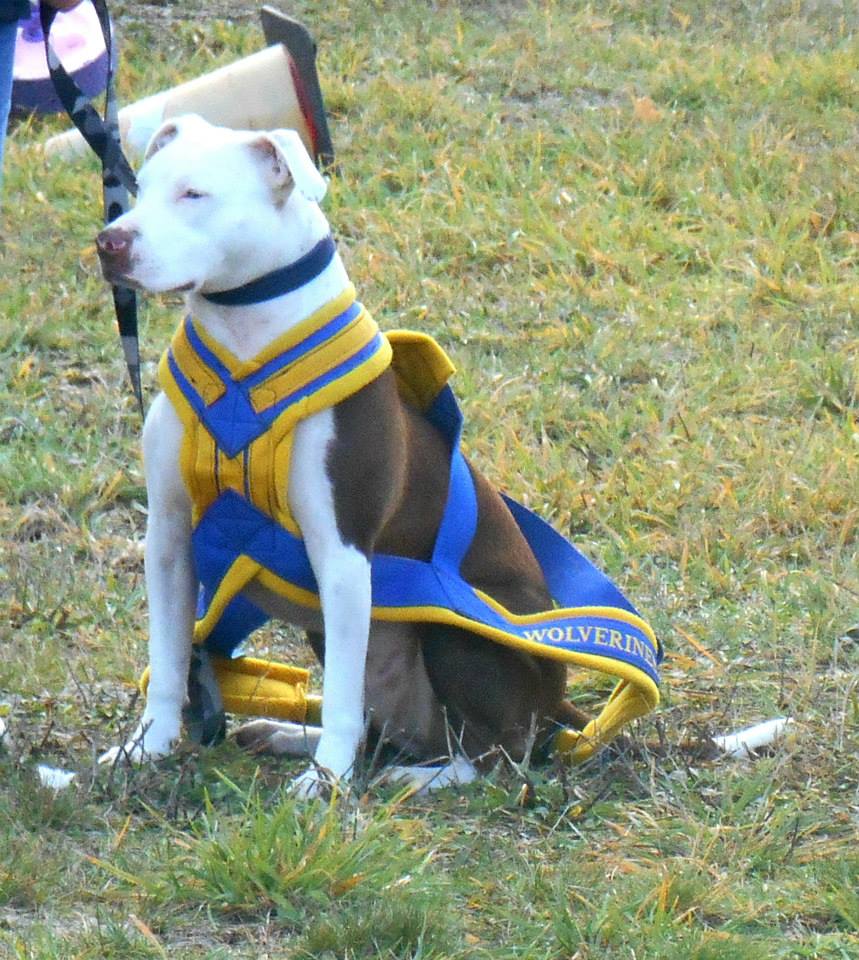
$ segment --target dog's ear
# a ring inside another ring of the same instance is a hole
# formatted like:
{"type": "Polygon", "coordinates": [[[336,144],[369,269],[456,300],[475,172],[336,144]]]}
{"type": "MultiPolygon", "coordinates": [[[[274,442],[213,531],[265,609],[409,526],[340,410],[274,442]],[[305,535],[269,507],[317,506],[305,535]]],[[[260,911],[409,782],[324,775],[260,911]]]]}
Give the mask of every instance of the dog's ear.
{"type": "Polygon", "coordinates": [[[166,120],[155,132],[150,139],[144,154],[144,162],[148,160],[189,128],[205,124],[203,118],[195,114],[186,114],[166,120]]]}
{"type": "Polygon", "coordinates": [[[263,133],[249,144],[253,150],[262,156],[274,185],[282,188],[292,184],[308,200],[318,203],[323,199],[327,189],[327,184],[310,157],[298,133],[290,129],[283,129],[263,133]]]}

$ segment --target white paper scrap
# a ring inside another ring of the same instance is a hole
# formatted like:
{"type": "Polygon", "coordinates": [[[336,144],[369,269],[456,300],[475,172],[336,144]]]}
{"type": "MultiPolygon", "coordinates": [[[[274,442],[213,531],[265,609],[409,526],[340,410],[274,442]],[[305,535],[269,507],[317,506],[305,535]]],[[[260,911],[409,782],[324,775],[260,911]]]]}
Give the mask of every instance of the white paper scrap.
{"type": "Polygon", "coordinates": [[[750,756],[754,751],[770,744],[783,737],[788,727],[792,726],[794,722],[792,718],[781,717],[760,723],[733,733],[714,737],[713,741],[727,755],[736,758],[742,758],[750,756]]]}
{"type": "Polygon", "coordinates": [[[37,772],[42,785],[53,790],[58,791],[67,789],[76,778],[76,773],[54,768],[44,765],[37,765],[37,772]]]}

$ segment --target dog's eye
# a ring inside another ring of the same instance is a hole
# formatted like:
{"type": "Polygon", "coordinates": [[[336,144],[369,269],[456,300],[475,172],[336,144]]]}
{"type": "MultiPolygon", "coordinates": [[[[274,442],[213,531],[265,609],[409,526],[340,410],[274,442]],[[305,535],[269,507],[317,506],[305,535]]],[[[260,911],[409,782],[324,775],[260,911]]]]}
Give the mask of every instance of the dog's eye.
{"type": "Polygon", "coordinates": [[[194,189],[191,188],[187,189],[181,194],[180,199],[187,200],[195,200],[204,198],[207,194],[194,189]]]}

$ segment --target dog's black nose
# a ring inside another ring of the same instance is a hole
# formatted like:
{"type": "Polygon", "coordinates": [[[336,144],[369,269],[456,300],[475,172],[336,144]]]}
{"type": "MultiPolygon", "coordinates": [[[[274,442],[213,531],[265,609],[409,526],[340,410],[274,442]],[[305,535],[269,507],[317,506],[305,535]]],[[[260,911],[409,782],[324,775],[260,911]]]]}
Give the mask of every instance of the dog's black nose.
{"type": "Polygon", "coordinates": [[[133,241],[137,234],[133,231],[117,227],[108,227],[99,234],[96,239],[96,245],[99,255],[111,259],[117,259],[128,256],[133,241]]]}
{"type": "Polygon", "coordinates": [[[130,271],[133,260],[132,255],[132,247],[134,239],[138,236],[136,231],[118,227],[108,227],[99,234],[96,239],[96,245],[104,278],[109,282],[115,283],[124,279],[130,271]]]}

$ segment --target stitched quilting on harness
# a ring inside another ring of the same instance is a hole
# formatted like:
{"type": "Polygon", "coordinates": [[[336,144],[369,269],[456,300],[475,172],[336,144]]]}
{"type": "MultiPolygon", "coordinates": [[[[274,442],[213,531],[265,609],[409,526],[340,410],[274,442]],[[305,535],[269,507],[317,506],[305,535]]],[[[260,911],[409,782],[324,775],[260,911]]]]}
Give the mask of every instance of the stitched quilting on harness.
{"type": "Polygon", "coordinates": [[[615,585],[558,533],[524,506],[503,498],[537,558],[556,607],[539,613],[517,616],[465,582],[458,572],[477,528],[477,501],[471,474],[460,449],[462,417],[448,382],[454,367],[434,339],[408,330],[383,334],[350,288],[250,361],[240,361],[208,338],[191,317],[182,322],[160,364],[159,379],[184,424],[181,470],[193,503],[192,546],[200,590],[195,640],[211,653],[226,710],[311,723],[318,713],[318,699],[307,695],[307,671],[245,657],[231,660],[246,637],[269,618],[241,593],[253,580],[298,604],[319,609],[318,591],[301,536],[286,502],[293,429],[299,420],[352,395],[392,365],[402,397],[420,409],[447,439],[451,452],[448,499],[430,561],[376,554],[371,562],[373,620],[446,623],[465,628],[503,644],[613,677],[617,684],[601,712],[584,731],[560,730],[554,748],[573,762],[585,759],[629,722],[657,705],[661,647],[653,632],[615,585]]]}

